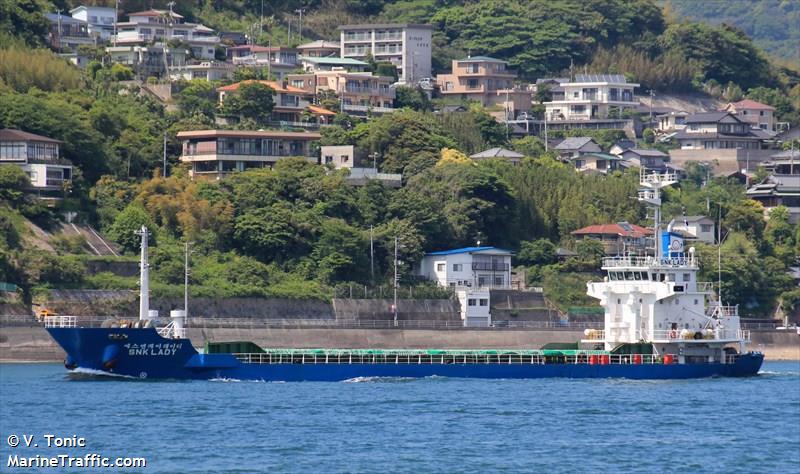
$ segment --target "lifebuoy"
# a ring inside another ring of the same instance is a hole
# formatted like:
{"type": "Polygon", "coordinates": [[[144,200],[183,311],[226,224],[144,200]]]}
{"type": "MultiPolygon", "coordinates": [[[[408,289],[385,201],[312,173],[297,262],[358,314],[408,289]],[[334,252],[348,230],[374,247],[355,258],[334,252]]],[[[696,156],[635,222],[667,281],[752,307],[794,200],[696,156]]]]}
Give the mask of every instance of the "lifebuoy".
{"type": "Polygon", "coordinates": [[[671,340],[672,339],[677,339],[678,335],[678,334],[677,330],[671,330],[669,334],[671,340]]]}

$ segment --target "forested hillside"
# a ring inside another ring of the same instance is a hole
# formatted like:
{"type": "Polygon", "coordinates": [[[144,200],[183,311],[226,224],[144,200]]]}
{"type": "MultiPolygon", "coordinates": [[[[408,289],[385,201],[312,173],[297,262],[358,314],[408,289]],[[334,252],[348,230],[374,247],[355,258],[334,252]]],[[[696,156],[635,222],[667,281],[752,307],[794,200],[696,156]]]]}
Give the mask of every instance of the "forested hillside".
{"type": "MultiPolygon", "coordinates": [[[[621,221],[645,224],[643,209],[635,199],[637,174],[583,175],[553,159],[538,138],[513,139],[483,108],[468,103],[463,113],[435,114],[427,97],[412,88],[399,88],[397,105],[407,109],[367,121],[339,113],[323,134],[322,144],[354,144],[380,155],[376,163],[382,171],[404,173],[404,188],[396,190],[373,183],[364,187],[345,186],[343,174],[301,160],[287,159],[271,170],[246,171],[219,182],[192,182],[178,160],[180,148],[176,132],[217,127],[216,84],[198,80],[177,84],[176,112],[120,86],[119,81],[131,78],[130,69],[104,61],[99,49],[86,70],[80,71],[43,48],[47,25],[42,12],[81,3],[73,0],[0,0],[0,127],[19,128],[63,141],[62,154],[76,165],[75,176],[58,208],[50,208],[20,191],[26,179],[16,167],[0,167],[0,280],[18,283],[28,294],[51,287],[133,288],[136,279],[87,274],[79,242],[63,242],[54,254],[26,247],[24,217],[48,229],[66,211],[74,211],[114,239],[131,255],[136,254],[133,230],[145,223],[153,229],[154,293],[179,294],[182,277],[182,242],[194,242],[193,294],[211,296],[277,296],[322,298],[349,284],[376,286],[390,282],[394,237],[400,238],[403,286],[417,285],[408,270],[425,251],[484,243],[520,251],[516,262],[528,268],[529,284],[543,284],[561,305],[585,304],[583,281],[598,266],[600,250],[592,243],[574,245],[569,232],[588,224],[621,221]],[[519,168],[495,160],[474,165],[466,155],[494,146],[509,147],[527,156],[519,168]],[[559,264],[553,253],[558,245],[574,248],[579,256],[559,264]],[[163,131],[167,131],[168,178],[160,177],[163,131]],[[370,227],[375,241],[374,277],[369,264],[370,227]]],[[[796,71],[775,65],[741,30],[695,23],[671,23],[653,1],[594,0],[370,1],[264,1],[265,28],[259,43],[292,44],[315,38],[334,38],[338,24],[371,20],[430,22],[435,27],[434,62],[441,71],[453,57],[486,53],[509,61],[525,80],[577,71],[625,73],[648,89],[706,91],[729,101],[746,96],[775,106],[780,119],[800,124],[800,88],[796,71]],[[304,5],[303,39],[299,38],[294,9],[304,5]],[[294,35],[287,39],[290,20],[294,35]]],[[[665,197],[665,215],[708,213],[721,216],[728,237],[723,268],[725,301],[743,304],[752,314],[768,314],[779,300],[800,305],[782,276],[798,251],[799,233],[778,210],[766,224],[760,207],[745,199],[743,186],[722,179],[705,183],[702,171],[689,168],[690,179],[665,197]]],[[[216,29],[247,31],[260,19],[261,0],[176,1],[175,10],[216,29]]],[[[166,5],[164,0],[127,0],[121,4],[125,12],[166,5]]],[[[593,134],[607,149],[622,131],[600,131],[593,134]]],[[[257,112],[237,126],[250,129],[264,127],[257,112]]],[[[711,274],[716,271],[713,249],[700,248],[711,274]]],[[[336,98],[323,99],[326,106],[338,111],[336,98]]]]}
{"type": "Polygon", "coordinates": [[[745,32],[761,48],[771,55],[791,62],[796,65],[800,63],[800,11],[800,2],[792,0],[662,0],[666,7],[668,13],[678,18],[718,25],[723,23],[735,26],[745,32]]]}

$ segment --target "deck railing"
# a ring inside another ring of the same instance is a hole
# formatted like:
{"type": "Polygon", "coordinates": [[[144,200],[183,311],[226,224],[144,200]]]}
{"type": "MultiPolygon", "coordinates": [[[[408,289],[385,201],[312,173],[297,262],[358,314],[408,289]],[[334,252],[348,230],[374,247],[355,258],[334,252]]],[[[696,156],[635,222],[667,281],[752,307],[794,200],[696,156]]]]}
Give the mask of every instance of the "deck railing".
{"type": "Polygon", "coordinates": [[[76,316],[46,316],[44,319],[44,323],[46,328],[76,328],[76,316]]]}

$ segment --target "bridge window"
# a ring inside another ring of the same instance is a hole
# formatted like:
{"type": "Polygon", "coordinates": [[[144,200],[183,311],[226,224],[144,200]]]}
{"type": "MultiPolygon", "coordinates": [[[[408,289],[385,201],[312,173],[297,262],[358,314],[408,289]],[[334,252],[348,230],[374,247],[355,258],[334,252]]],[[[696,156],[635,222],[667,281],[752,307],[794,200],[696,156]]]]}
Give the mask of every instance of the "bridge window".
{"type": "Polygon", "coordinates": [[[686,282],[690,282],[691,280],[691,274],[689,273],[684,273],[683,276],[683,281],[686,282]]]}

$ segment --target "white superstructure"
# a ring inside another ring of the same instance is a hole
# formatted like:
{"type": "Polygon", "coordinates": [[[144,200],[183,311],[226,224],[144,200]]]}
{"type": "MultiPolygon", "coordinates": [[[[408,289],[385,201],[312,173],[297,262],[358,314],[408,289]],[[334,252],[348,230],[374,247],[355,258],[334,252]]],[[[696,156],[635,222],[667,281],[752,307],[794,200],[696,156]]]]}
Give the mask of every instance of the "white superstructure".
{"type": "Polygon", "coordinates": [[[653,210],[655,238],[653,255],[624,256],[604,259],[602,268],[608,273],[603,282],[588,282],[588,295],[598,299],[605,309],[604,330],[587,330],[584,343],[602,343],[605,350],[613,350],[621,344],[651,343],[656,354],[678,354],[680,363],[693,362],[725,362],[726,356],[725,346],[736,344],[740,353],[744,352],[744,345],[749,339],[749,331],[741,330],[737,306],[723,306],[718,298],[713,298],[714,283],[698,281],[699,266],[693,247],[684,252],[682,238],[667,231],[662,233],[660,226],[661,189],[676,182],[675,174],[649,174],[642,169],[639,200],[645,202],[653,210]]]}

